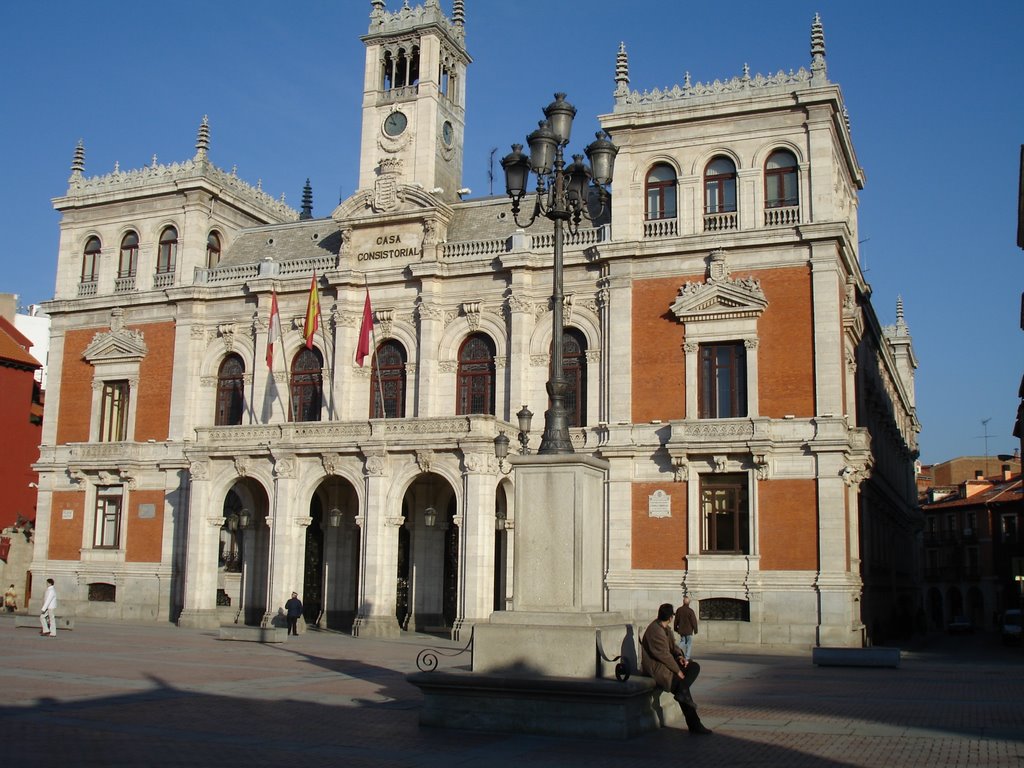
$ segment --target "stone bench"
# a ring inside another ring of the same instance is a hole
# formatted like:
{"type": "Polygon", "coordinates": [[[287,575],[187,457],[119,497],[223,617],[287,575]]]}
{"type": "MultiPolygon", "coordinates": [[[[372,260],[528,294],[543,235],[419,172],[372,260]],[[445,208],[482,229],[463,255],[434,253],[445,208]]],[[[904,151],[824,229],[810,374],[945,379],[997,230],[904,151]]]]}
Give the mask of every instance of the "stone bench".
{"type": "Polygon", "coordinates": [[[900,666],[901,653],[899,648],[885,647],[849,648],[845,647],[815,647],[812,652],[812,661],[814,665],[821,666],[881,667],[896,668],[900,666]]]}
{"type": "MultiPolygon", "coordinates": [[[[40,631],[40,624],[38,615],[16,615],[15,620],[15,628],[33,628],[40,631]]],[[[74,630],[74,617],[57,616],[55,619],[58,631],[65,630],[74,630]]]]}
{"type": "Polygon", "coordinates": [[[287,627],[258,627],[239,625],[222,625],[219,629],[219,640],[271,643],[285,643],[287,639],[287,627]]]}

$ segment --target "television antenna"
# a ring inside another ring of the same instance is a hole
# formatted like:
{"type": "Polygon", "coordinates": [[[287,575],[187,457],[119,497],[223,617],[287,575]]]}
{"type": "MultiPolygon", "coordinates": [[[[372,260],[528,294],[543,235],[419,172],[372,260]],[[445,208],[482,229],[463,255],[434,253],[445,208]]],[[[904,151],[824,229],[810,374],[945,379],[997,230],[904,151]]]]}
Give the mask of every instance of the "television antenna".
{"type": "Polygon", "coordinates": [[[988,461],[989,459],[988,440],[989,436],[988,429],[988,423],[991,421],[992,417],[988,417],[981,420],[984,432],[983,436],[976,436],[984,439],[985,453],[985,470],[986,477],[989,473],[988,461]]]}

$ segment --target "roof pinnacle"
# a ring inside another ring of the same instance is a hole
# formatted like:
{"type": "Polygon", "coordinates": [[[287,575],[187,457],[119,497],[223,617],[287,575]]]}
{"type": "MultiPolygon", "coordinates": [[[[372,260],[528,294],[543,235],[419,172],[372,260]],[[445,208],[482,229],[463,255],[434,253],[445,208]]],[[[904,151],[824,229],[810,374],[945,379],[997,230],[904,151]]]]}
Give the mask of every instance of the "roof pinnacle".
{"type": "Polygon", "coordinates": [[[628,56],[624,42],[620,42],[620,44],[616,58],[615,80],[616,84],[616,88],[614,94],[617,97],[625,97],[629,91],[629,73],[628,56]]]}
{"type": "Polygon", "coordinates": [[[71,170],[73,175],[81,176],[84,171],[84,143],[82,139],[79,139],[75,148],[71,170]]]}
{"type": "Polygon", "coordinates": [[[820,15],[816,13],[812,22],[811,37],[811,57],[812,55],[811,67],[812,75],[821,74],[827,77],[825,40],[824,36],[823,25],[821,21],[820,15]]]}
{"type": "Polygon", "coordinates": [[[197,151],[195,158],[197,160],[205,160],[207,157],[210,141],[208,116],[204,115],[198,130],[197,138],[195,146],[197,151]]]}
{"type": "Polygon", "coordinates": [[[312,197],[312,190],[309,177],[307,177],[302,194],[302,202],[299,220],[307,220],[313,218],[312,211],[313,200],[312,197]]]}
{"type": "Polygon", "coordinates": [[[464,0],[454,0],[452,15],[452,22],[456,25],[461,26],[465,26],[465,17],[464,0]]]}

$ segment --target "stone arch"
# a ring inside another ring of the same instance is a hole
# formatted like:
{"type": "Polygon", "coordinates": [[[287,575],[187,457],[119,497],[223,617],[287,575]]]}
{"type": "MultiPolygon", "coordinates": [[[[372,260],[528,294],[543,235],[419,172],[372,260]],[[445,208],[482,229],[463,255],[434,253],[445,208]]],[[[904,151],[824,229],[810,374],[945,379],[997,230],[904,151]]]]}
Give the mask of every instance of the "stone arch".
{"type": "Polygon", "coordinates": [[[659,153],[640,160],[634,167],[632,182],[643,186],[651,169],[655,166],[663,164],[671,167],[675,172],[678,185],[680,177],[684,174],[681,162],[674,156],[662,153],[659,153]]]}

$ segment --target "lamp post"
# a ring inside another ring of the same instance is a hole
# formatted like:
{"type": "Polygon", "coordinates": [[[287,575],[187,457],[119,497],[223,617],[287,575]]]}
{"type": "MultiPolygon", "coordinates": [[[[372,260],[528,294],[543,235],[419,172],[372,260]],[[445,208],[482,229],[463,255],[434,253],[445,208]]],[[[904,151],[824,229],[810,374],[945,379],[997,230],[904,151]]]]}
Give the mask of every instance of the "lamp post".
{"type": "Polygon", "coordinates": [[[555,100],[543,110],[546,119],[527,138],[531,155],[522,154],[522,144],[513,144],[511,153],[502,159],[507,191],[512,200],[512,210],[517,226],[528,228],[542,215],[553,222],[554,256],[553,268],[551,373],[546,385],[550,405],[545,414],[545,427],[538,454],[570,454],[574,452],[569,435],[565,401],[569,385],[564,376],[563,353],[563,261],[564,229],[566,222],[574,233],[583,218],[590,220],[600,215],[607,201],[607,186],[611,183],[615,156],[619,150],[602,130],[596,133],[596,139],[584,149],[591,166],[584,164],[583,155],[573,155],[573,161],[566,167],[564,151],[568,144],[576,108],[566,101],[564,93],[555,93],[555,100]],[[530,220],[524,224],[519,221],[520,202],[526,195],[531,170],[537,177],[536,197],[530,220]],[[593,217],[588,209],[591,188],[596,190],[602,208],[593,217]]]}

